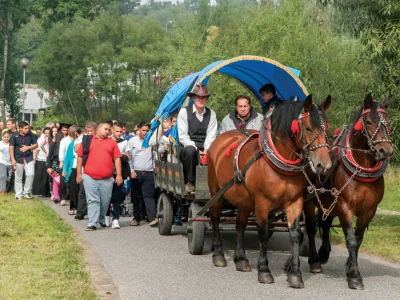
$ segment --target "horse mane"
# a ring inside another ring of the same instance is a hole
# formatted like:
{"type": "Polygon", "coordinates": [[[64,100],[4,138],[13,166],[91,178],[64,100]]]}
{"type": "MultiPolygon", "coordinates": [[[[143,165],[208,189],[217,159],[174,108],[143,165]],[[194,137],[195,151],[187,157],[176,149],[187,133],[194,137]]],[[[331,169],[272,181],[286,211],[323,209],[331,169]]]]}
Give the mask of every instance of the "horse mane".
{"type": "MultiPolygon", "coordinates": [[[[292,132],[291,130],[292,122],[293,120],[297,120],[302,111],[302,109],[304,106],[304,101],[285,101],[279,105],[274,108],[271,118],[272,124],[272,130],[275,134],[279,130],[280,134],[284,137],[290,136],[292,132]]],[[[311,123],[313,127],[321,127],[320,115],[315,105],[312,105],[311,112],[310,110],[311,123]]],[[[325,111],[321,111],[322,117],[325,120],[324,112],[325,111]]],[[[319,109],[322,110],[322,108],[319,109]]]]}
{"type": "MultiPolygon", "coordinates": [[[[380,103],[374,100],[373,102],[372,100],[372,107],[370,108],[371,118],[374,121],[379,121],[379,116],[377,110],[379,108],[383,108],[383,105],[380,103]]],[[[362,115],[362,111],[364,110],[364,103],[363,103],[358,110],[355,111],[353,121],[353,125],[359,120],[362,115]]]]}

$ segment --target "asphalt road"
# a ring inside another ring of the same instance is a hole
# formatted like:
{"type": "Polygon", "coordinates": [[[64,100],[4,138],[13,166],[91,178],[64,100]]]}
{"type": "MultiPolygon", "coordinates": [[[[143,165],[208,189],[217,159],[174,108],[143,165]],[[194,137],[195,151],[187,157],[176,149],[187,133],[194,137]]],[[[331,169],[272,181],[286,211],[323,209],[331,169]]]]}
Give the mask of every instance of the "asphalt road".
{"type": "Polygon", "coordinates": [[[330,260],[324,267],[324,273],[315,275],[308,272],[307,258],[301,258],[301,267],[305,288],[298,290],[288,287],[283,267],[289,253],[288,233],[275,233],[270,240],[268,256],[272,273],[276,282],[270,285],[257,283],[258,240],[255,232],[246,232],[247,255],[254,271],[247,273],[237,272],[233,263],[234,233],[222,232],[224,251],[229,265],[224,268],[215,268],[212,263],[210,249],[211,233],[207,233],[206,251],[202,256],[189,255],[184,227],[174,227],[172,236],[159,236],[157,228],[151,228],[145,221],[140,227],[129,227],[130,218],[120,218],[121,230],[103,228],[93,232],[86,232],[87,220],[77,221],[71,216],[67,215],[68,207],[62,207],[47,200],[42,200],[52,207],[70,224],[74,227],[78,234],[90,243],[96,251],[102,263],[111,276],[118,288],[121,299],[186,299],[288,299],[360,299],[365,300],[400,299],[400,264],[389,263],[365,254],[359,254],[359,264],[365,287],[363,291],[349,290],[345,275],[345,264],[347,257],[347,249],[337,246],[333,247],[330,260]]]}

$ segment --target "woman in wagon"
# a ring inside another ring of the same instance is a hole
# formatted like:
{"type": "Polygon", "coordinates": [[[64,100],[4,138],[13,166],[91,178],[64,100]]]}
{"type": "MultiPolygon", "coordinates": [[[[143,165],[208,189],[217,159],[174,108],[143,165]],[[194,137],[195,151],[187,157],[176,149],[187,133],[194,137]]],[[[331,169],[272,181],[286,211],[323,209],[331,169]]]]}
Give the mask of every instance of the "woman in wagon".
{"type": "Polygon", "coordinates": [[[282,100],[277,97],[276,94],[276,90],[274,85],[269,83],[264,85],[260,88],[259,92],[262,96],[264,101],[263,111],[263,115],[264,115],[282,102],[282,100]]]}
{"type": "Polygon", "coordinates": [[[206,107],[206,105],[210,95],[206,85],[196,85],[192,92],[187,93],[193,100],[193,105],[180,110],[177,122],[179,139],[178,154],[178,159],[182,162],[184,171],[184,180],[187,192],[193,192],[195,188],[195,181],[196,167],[198,164],[198,150],[201,156],[205,156],[211,144],[216,137],[217,131],[217,119],[214,111],[206,107]]]}
{"type": "Polygon", "coordinates": [[[251,129],[256,130],[260,130],[261,124],[262,124],[263,116],[256,111],[252,106],[250,97],[243,95],[238,95],[235,100],[235,109],[222,120],[219,130],[219,134],[232,130],[242,130],[246,129],[247,130],[251,129]]]}

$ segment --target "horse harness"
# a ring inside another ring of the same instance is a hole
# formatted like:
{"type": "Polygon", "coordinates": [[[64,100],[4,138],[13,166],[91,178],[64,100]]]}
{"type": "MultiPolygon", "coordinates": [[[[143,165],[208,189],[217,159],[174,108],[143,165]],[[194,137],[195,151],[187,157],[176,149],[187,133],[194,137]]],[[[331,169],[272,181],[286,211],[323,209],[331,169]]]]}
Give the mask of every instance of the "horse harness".
{"type": "MultiPolygon", "coordinates": [[[[276,150],[272,140],[271,119],[272,111],[269,111],[266,115],[263,124],[264,130],[250,134],[241,130],[248,137],[237,146],[233,162],[234,177],[226,183],[224,185],[202,208],[195,216],[201,216],[232,186],[237,183],[241,183],[245,185],[245,174],[252,164],[260,158],[263,157],[272,168],[281,173],[288,175],[295,175],[301,172],[305,173],[304,169],[305,169],[308,163],[304,158],[309,158],[298,153],[287,145],[275,135],[275,138],[294,153],[299,158],[294,161],[290,161],[283,158],[276,150]],[[239,160],[240,152],[247,143],[257,137],[260,149],[246,164],[241,171],[239,167],[239,160]]],[[[309,112],[299,114],[298,119],[293,121],[298,123],[300,134],[300,138],[303,145],[302,151],[308,153],[322,147],[329,147],[327,143],[310,147],[322,132],[327,136],[325,126],[323,122],[321,114],[320,115],[321,125],[317,134],[312,138],[311,142],[306,143],[301,129],[301,125],[302,119],[311,116],[309,112]]]]}
{"type": "Polygon", "coordinates": [[[384,142],[392,144],[390,138],[384,139],[374,140],[382,125],[385,129],[389,138],[390,134],[390,128],[382,113],[386,114],[385,110],[381,108],[378,108],[378,112],[380,120],[374,133],[370,135],[366,128],[363,116],[364,115],[370,112],[370,109],[365,109],[361,114],[361,116],[354,126],[354,130],[361,131],[366,138],[370,150],[354,149],[350,147],[350,136],[352,131],[346,126],[344,126],[336,138],[332,145],[331,152],[338,148],[338,159],[325,178],[321,188],[317,188],[308,177],[306,173],[304,174],[309,184],[307,189],[310,194],[314,193],[314,195],[309,195],[303,199],[306,201],[316,198],[323,213],[322,220],[326,220],[326,219],[332,211],[336,204],[339,196],[348,185],[354,179],[361,182],[373,182],[382,177],[386,170],[388,163],[387,161],[379,161],[376,165],[371,168],[366,168],[359,165],[355,160],[352,154],[352,151],[360,151],[366,153],[368,153],[376,151],[374,145],[384,142]],[[350,176],[344,185],[338,191],[336,188],[326,189],[325,187],[329,180],[331,175],[336,168],[336,167],[341,164],[346,173],[350,176]],[[330,192],[333,197],[333,201],[328,209],[324,208],[319,198],[319,194],[326,192],[330,192]],[[362,128],[359,127],[360,124],[362,128]]]}

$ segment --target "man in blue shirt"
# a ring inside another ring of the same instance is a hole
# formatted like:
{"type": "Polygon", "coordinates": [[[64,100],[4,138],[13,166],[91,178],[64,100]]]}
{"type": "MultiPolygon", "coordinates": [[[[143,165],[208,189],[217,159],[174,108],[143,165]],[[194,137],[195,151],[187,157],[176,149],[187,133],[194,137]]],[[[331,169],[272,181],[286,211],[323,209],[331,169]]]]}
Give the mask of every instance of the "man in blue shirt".
{"type": "Polygon", "coordinates": [[[31,199],[31,193],[32,185],[34,177],[34,167],[33,154],[32,150],[36,149],[38,146],[37,141],[37,137],[30,130],[30,125],[26,122],[21,122],[19,125],[19,132],[12,134],[10,141],[10,155],[13,167],[16,167],[15,178],[15,184],[16,200],[21,200],[22,196],[27,199],[31,199]],[[25,171],[26,179],[24,189],[22,185],[22,180],[24,169],[25,171]]]}

